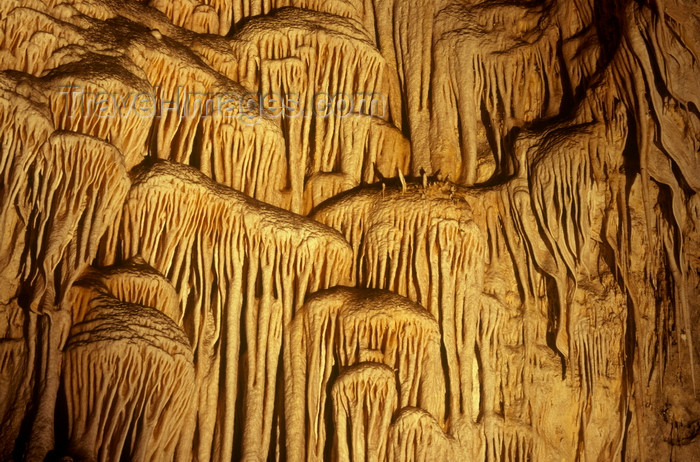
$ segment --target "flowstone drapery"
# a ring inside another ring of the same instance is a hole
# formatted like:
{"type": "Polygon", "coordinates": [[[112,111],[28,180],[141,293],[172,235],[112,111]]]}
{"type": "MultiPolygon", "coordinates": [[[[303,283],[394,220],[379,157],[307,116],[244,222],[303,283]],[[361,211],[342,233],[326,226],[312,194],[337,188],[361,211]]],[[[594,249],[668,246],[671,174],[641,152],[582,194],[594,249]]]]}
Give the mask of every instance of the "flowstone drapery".
{"type": "Polygon", "coordinates": [[[700,460],[700,80],[700,8],[694,0],[326,0],[4,0],[0,10],[0,460],[286,460],[393,461],[700,460]]]}

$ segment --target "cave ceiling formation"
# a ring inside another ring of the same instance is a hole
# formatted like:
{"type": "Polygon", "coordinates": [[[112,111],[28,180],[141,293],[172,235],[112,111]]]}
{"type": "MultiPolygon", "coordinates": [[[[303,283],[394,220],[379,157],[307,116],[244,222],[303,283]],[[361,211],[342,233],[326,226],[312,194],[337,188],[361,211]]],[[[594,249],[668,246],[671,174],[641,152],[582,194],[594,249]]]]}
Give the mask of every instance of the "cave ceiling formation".
{"type": "Polygon", "coordinates": [[[700,6],[693,0],[131,0],[1,0],[0,13],[0,460],[151,461],[613,461],[700,461],[700,6]]]}

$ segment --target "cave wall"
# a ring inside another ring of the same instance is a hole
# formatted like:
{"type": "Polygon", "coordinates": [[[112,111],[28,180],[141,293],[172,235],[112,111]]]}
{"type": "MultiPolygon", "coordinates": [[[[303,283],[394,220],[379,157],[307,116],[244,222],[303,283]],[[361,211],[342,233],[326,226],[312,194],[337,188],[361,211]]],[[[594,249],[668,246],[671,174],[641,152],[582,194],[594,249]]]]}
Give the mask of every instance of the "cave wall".
{"type": "Polygon", "coordinates": [[[332,0],[3,0],[0,11],[0,460],[338,460],[395,461],[700,460],[700,341],[700,7],[694,0],[332,0]]]}

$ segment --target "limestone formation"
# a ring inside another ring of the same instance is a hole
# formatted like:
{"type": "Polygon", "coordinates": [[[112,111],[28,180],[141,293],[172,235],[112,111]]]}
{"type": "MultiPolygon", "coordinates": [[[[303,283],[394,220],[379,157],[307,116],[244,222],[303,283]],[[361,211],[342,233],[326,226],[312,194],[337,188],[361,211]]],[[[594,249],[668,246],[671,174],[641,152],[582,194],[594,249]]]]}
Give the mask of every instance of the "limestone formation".
{"type": "Polygon", "coordinates": [[[240,52],[239,63],[256,63],[253,86],[257,90],[263,104],[279,117],[287,144],[289,171],[290,210],[304,214],[324,199],[357,185],[362,181],[373,181],[375,177],[372,166],[384,167],[383,175],[392,175],[397,167],[406,169],[408,157],[405,141],[396,126],[400,111],[394,71],[386,62],[359,24],[351,20],[302,9],[285,8],[269,15],[251,19],[236,34],[237,40],[253,46],[236,46],[235,50],[240,52]],[[305,180],[314,174],[323,176],[321,182],[333,185],[323,190],[316,186],[305,199],[305,180]],[[339,184],[332,179],[334,173],[342,173],[346,181],[339,184]]]}
{"type": "Polygon", "coordinates": [[[2,0],[0,10],[0,460],[355,461],[700,460],[700,80],[700,6],[693,0],[2,0]]]}
{"type": "Polygon", "coordinates": [[[246,458],[269,451],[271,434],[277,431],[273,412],[278,393],[276,376],[281,365],[280,353],[287,326],[308,293],[349,281],[350,248],[338,233],[315,222],[260,202],[212,181],[195,169],[181,164],[159,161],[152,165],[144,165],[133,171],[133,186],[125,201],[122,217],[107,235],[103,261],[108,264],[138,255],[173,282],[184,318],[182,324],[194,349],[198,403],[196,414],[197,458],[219,460],[230,458],[235,444],[243,444],[246,458]]]}
{"type": "Polygon", "coordinates": [[[394,412],[397,406],[395,378],[393,370],[387,366],[371,362],[352,365],[336,379],[332,389],[335,428],[333,458],[340,460],[385,460],[389,426],[394,412]]]}
{"type": "Polygon", "coordinates": [[[389,186],[384,184],[348,193],[324,204],[314,212],[314,218],[341,231],[353,247],[355,255],[353,271],[358,286],[386,289],[408,297],[424,306],[439,322],[449,382],[448,401],[450,415],[472,415],[473,392],[472,371],[476,366],[474,351],[477,323],[481,310],[485,261],[486,235],[474,221],[471,207],[459,193],[455,185],[439,182],[428,184],[425,177],[426,184],[405,183],[404,179],[389,186]]]}
{"type": "MultiPolygon", "coordinates": [[[[387,461],[411,461],[468,460],[468,455],[460,450],[457,442],[444,433],[440,426],[430,414],[421,409],[412,407],[406,407],[399,412],[391,426],[389,439],[387,461]]],[[[518,460],[516,458],[507,460],[518,460]]]]}
{"type": "Polygon", "coordinates": [[[177,292],[168,279],[149,265],[140,256],[135,256],[120,264],[97,269],[91,268],[85,271],[79,280],[74,283],[69,292],[73,323],[81,322],[90,309],[94,297],[95,287],[102,289],[117,299],[129,303],[151,307],[156,309],[167,316],[177,324],[182,324],[182,313],[177,292]]]}
{"type": "MultiPolygon", "coordinates": [[[[346,402],[348,393],[358,394],[367,387],[380,387],[370,393],[386,395],[375,398],[381,403],[398,394],[397,404],[403,406],[420,406],[442,419],[444,414],[445,381],[442,377],[438,326],[435,320],[423,307],[395,294],[376,290],[362,290],[339,287],[313,295],[292,321],[290,342],[285,353],[286,361],[291,364],[291,374],[286,375],[286,392],[287,448],[288,456],[295,460],[324,460],[332,435],[327,435],[325,418],[329,405],[327,396],[332,377],[348,367],[370,361],[386,365],[396,372],[392,383],[393,389],[375,383],[377,373],[383,382],[388,382],[384,373],[370,366],[359,369],[354,373],[344,372],[345,378],[338,377],[332,392],[335,407],[336,425],[345,425],[355,432],[357,426],[369,426],[362,416],[369,412],[369,403],[364,403],[365,411],[353,408],[346,402]]],[[[377,447],[368,448],[366,443],[355,441],[348,442],[341,433],[335,451],[340,459],[350,452],[348,446],[372,453],[383,453],[382,444],[376,443],[377,447]]],[[[371,410],[377,413],[372,419],[384,421],[381,410],[371,410]]],[[[385,426],[366,430],[370,432],[386,431],[385,426]]],[[[372,401],[373,405],[384,405],[372,401]]]]}
{"type": "Polygon", "coordinates": [[[191,348],[182,330],[170,319],[151,307],[123,302],[93,286],[94,293],[88,313],[72,327],[65,348],[65,364],[63,374],[67,422],[67,453],[74,458],[88,460],[115,460],[123,457],[132,460],[173,460],[177,446],[188,443],[183,437],[182,419],[186,418],[193,403],[194,373],[191,348]]]}

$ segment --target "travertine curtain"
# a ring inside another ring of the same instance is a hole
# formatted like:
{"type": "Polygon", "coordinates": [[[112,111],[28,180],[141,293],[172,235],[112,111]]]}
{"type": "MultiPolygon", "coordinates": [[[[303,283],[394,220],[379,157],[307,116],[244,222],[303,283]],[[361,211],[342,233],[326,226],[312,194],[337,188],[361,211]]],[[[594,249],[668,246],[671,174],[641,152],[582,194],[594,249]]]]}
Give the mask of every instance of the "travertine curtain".
{"type": "Polygon", "coordinates": [[[0,460],[201,461],[397,461],[700,460],[700,404],[698,390],[700,347],[700,7],[694,0],[177,0],[3,0],[0,13],[0,460]]]}

